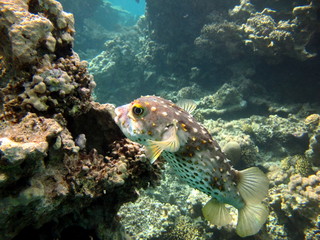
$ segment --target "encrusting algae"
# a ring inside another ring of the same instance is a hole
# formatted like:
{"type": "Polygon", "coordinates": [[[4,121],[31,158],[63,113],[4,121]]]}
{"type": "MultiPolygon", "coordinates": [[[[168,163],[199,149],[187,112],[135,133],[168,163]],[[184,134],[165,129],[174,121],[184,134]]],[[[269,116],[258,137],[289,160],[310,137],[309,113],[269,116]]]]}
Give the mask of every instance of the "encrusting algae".
{"type": "Polygon", "coordinates": [[[240,171],[234,169],[216,141],[211,136],[206,129],[195,120],[190,113],[196,108],[195,104],[191,100],[177,102],[177,106],[170,101],[154,96],[145,96],[133,101],[129,104],[116,108],[116,114],[115,121],[119,126],[127,137],[133,141],[140,143],[146,147],[147,155],[152,162],[156,161],[161,154],[172,167],[179,176],[191,186],[213,197],[202,209],[204,217],[214,225],[223,226],[231,223],[231,217],[224,204],[229,204],[238,209],[238,221],[236,231],[239,236],[243,237],[253,235],[257,233],[266,221],[268,214],[267,208],[261,203],[267,194],[269,185],[268,179],[261,170],[256,167],[251,168],[240,171]]]}

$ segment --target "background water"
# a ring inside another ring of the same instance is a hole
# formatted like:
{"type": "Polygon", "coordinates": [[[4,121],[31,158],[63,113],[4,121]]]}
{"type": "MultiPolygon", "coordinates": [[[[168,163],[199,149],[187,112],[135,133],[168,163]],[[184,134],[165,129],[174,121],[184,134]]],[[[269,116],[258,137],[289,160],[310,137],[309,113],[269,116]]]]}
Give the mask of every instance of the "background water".
{"type": "Polygon", "coordinates": [[[146,5],[145,0],[140,0],[138,4],[136,1],[120,0],[108,0],[115,6],[119,6],[125,10],[126,10],[132,14],[135,15],[140,16],[144,14],[145,13],[145,9],[146,5]]]}

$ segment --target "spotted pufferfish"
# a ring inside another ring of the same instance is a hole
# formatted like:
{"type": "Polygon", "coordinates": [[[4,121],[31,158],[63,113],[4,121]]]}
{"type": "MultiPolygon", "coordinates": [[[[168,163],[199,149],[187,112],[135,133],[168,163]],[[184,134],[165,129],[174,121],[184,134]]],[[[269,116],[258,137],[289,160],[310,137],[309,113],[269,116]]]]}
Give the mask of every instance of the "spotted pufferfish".
{"type": "Polygon", "coordinates": [[[195,108],[195,103],[191,100],[183,100],[175,104],[168,100],[154,96],[143,96],[128,104],[119,107],[115,109],[115,121],[124,133],[126,137],[145,146],[147,155],[152,164],[161,154],[179,176],[192,187],[197,189],[212,197],[210,201],[203,207],[202,211],[205,218],[212,224],[219,226],[223,226],[229,224],[232,218],[224,204],[233,205],[238,211],[238,218],[236,230],[237,234],[242,237],[253,235],[257,233],[265,222],[268,216],[268,209],[261,203],[268,191],[269,182],[264,173],[258,167],[253,167],[240,171],[235,170],[230,164],[230,162],[222,151],[218,144],[204,127],[195,120],[191,113],[195,108]]]}

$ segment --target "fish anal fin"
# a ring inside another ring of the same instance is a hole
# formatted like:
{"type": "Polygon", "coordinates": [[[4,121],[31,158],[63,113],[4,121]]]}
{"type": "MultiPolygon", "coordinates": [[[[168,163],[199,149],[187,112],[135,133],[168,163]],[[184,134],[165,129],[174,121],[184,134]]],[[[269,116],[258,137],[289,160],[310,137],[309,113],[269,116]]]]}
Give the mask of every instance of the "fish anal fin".
{"type": "Polygon", "coordinates": [[[202,209],[203,216],[204,216],[206,220],[207,220],[212,224],[219,226],[224,226],[228,224],[232,221],[232,218],[225,206],[225,204],[217,201],[218,200],[212,199],[210,201],[206,203],[206,204],[202,209]]]}

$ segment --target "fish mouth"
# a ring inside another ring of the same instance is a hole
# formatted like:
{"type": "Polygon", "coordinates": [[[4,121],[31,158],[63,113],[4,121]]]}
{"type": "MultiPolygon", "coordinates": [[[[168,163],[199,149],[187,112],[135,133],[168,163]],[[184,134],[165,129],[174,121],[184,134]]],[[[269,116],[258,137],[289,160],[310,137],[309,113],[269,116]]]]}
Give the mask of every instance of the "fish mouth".
{"type": "Polygon", "coordinates": [[[119,111],[119,107],[115,109],[115,111],[116,117],[115,115],[114,120],[119,126],[119,122],[121,115],[122,115],[120,109],[119,111]]]}
{"type": "Polygon", "coordinates": [[[116,117],[115,115],[114,120],[119,127],[123,129],[123,128],[127,128],[129,126],[128,119],[127,109],[128,105],[122,105],[124,106],[117,107],[115,110],[116,117]]]}

